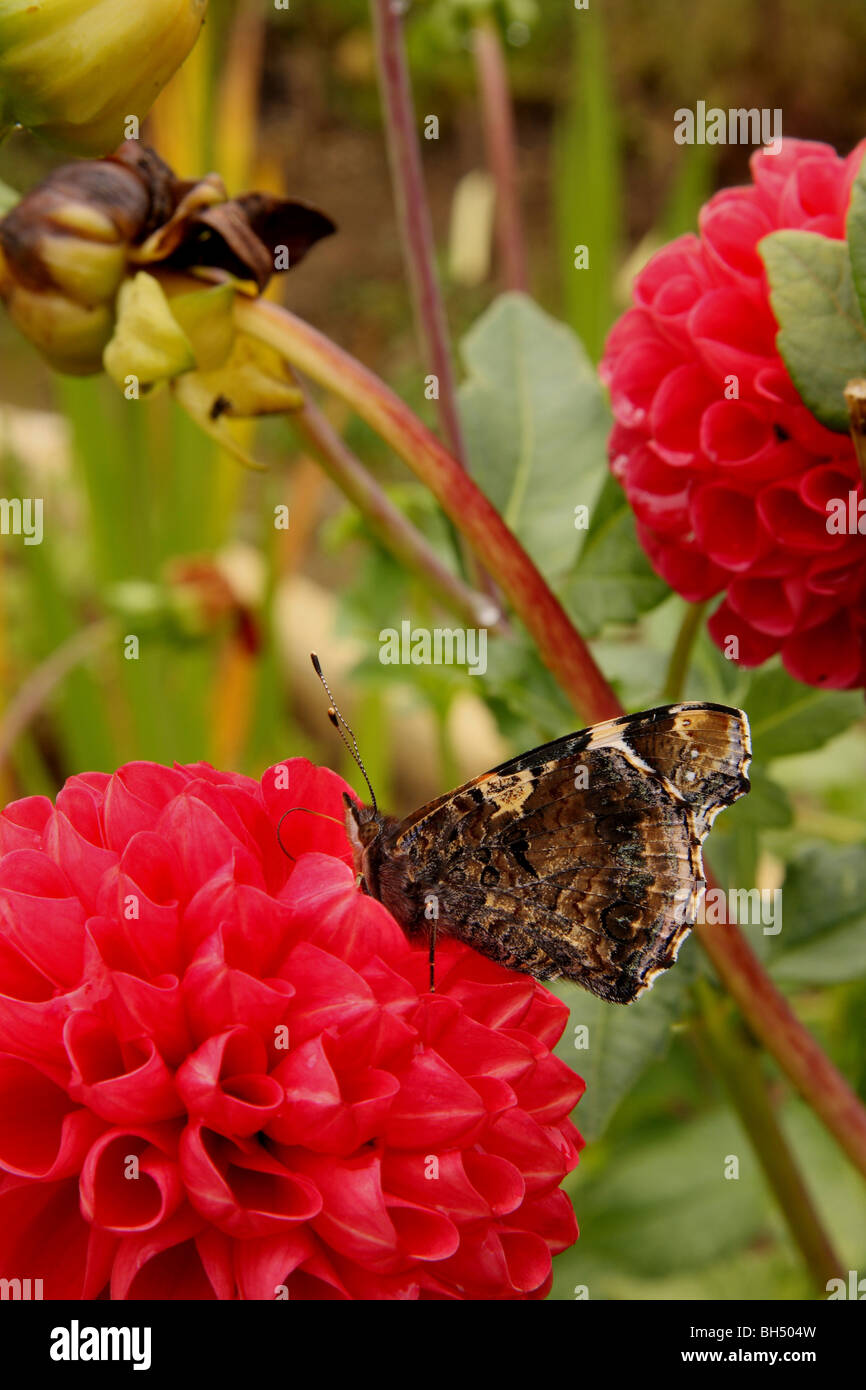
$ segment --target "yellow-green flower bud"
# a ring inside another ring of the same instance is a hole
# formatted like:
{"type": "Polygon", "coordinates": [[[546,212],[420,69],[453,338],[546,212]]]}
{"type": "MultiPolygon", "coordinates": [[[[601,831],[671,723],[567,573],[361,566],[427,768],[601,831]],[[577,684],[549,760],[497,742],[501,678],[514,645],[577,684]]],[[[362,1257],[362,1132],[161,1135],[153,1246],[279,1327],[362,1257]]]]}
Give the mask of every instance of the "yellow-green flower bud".
{"type": "Polygon", "coordinates": [[[82,154],[103,154],[133,132],[125,128],[130,116],[142,121],[156,97],[192,49],[206,14],[207,0],[0,0],[0,130],[20,123],[60,146],[82,154]]]}

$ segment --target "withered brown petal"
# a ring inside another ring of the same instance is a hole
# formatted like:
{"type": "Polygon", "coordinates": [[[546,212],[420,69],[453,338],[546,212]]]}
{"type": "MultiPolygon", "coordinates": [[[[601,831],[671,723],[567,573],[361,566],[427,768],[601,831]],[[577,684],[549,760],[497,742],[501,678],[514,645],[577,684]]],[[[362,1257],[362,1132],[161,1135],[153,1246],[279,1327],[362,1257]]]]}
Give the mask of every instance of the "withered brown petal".
{"type": "Polygon", "coordinates": [[[184,239],[165,263],[176,268],[203,266],[221,269],[243,280],[254,280],[260,290],[264,289],[274,271],[273,259],[268,249],[252,229],[237,201],[230,201],[197,213],[186,225],[184,239]]]}
{"type": "Polygon", "coordinates": [[[277,247],[287,246],[290,267],[295,266],[317,242],[336,232],[336,224],[319,209],[301,200],[290,200],[259,192],[251,192],[240,197],[236,200],[243,209],[253,230],[266,246],[273,257],[277,247]]]}
{"type": "Polygon", "coordinates": [[[250,194],[201,211],[189,220],[184,240],[165,262],[176,268],[203,266],[219,268],[241,279],[255,281],[259,290],[264,290],[275,271],[275,252],[280,245],[287,248],[289,267],[294,267],[314,244],[335,230],[334,224],[321,212],[302,203],[261,194],[250,194]]]}
{"type": "Polygon", "coordinates": [[[223,205],[227,200],[227,192],[218,174],[210,174],[195,183],[176,184],[173,191],[177,196],[177,203],[168,219],[158,226],[131,251],[130,257],[135,263],[143,265],[167,261],[177,249],[195,236],[195,232],[190,230],[195,219],[207,209],[215,205],[223,205]]]}

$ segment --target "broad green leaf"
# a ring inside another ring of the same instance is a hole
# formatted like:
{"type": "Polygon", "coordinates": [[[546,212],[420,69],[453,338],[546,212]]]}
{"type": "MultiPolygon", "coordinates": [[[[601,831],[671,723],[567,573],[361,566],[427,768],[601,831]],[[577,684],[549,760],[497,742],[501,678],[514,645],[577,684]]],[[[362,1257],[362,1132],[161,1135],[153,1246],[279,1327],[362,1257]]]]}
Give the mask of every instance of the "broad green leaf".
{"type": "Polygon", "coordinates": [[[802,850],[789,867],[782,890],[782,931],[775,939],[771,969],[775,976],[786,981],[826,984],[862,978],[866,971],[866,844],[841,848],[816,845],[802,850]]]}
{"type": "Polygon", "coordinates": [[[576,565],[566,583],[562,596],[565,606],[583,633],[595,633],[607,622],[632,622],[662,601],[669,591],[663,580],[655,574],[636,537],[633,517],[620,486],[613,477],[608,477],[591,516],[590,525],[576,565]]]}
{"type": "Polygon", "coordinates": [[[861,692],[822,690],[801,684],[778,667],[761,669],[752,679],[744,699],[744,707],[750,719],[755,762],[765,762],[773,758],[807,751],[820,747],[864,715],[864,700],[861,692]]]}
{"type": "MultiPolygon", "coordinates": [[[[578,1243],[554,1261],[554,1299],[573,1299],[575,1285],[588,1284],[590,1299],[806,1299],[816,1294],[766,1184],[751,1145],[729,1111],[714,1110],[691,1120],[673,1113],[662,1130],[636,1143],[627,1135],[593,1168],[594,1145],[587,1148],[575,1173],[567,1181],[582,1229],[578,1243]],[[730,1153],[739,1157],[739,1177],[727,1179],[721,1161],[730,1153]]],[[[861,1180],[812,1111],[796,1100],[784,1105],[779,1118],[818,1207],[821,1220],[846,1269],[862,1268],[866,1245],[866,1210],[857,1187],[861,1180]]]]}
{"type": "Polygon", "coordinates": [[[788,1250],[770,1243],[746,1243],[730,1255],[719,1257],[699,1269],[691,1266],[662,1276],[657,1274],[642,1277],[627,1268],[631,1245],[627,1239],[623,1241],[620,1262],[615,1262],[612,1256],[595,1259],[588,1245],[586,1221],[578,1198],[576,1204],[581,1225],[581,1238],[572,1249],[553,1260],[554,1282],[549,1301],[570,1301],[576,1298],[575,1289],[584,1286],[588,1288],[590,1299],[629,1303],[638,1300],[662,1302],[693,1302],[699,1300],[745,1302],[766,1300],[793,1301],[810,1299],[814,1292],[804,1268],[788,1250]]]}
{"type": "Polygon", "coordinates": [[[461,412],[473,476],[547,576],[562,574],[574,560],[582,535],[575,525],[575,506],[592,507],[604,476],[608,415],[599,383],[584,350],[569,328],[549,316],[525,295],[509,294],[500,297],[466,335],[462,350],[468,376],[460,391],[461,412]]]}
{"type": "Polygon", "coordinates": [[[724,831],[735,833],[739,830],[748,830],[753,833],[758,830],[787,828],[792,823],[793,813],[786,789],[770,778],[760,764],[752,764],[749,775],[751,788],[748,794],[738,800],[726,810],[719,824],[724,831]]]}
{"type": "Polygon", "coordinates": [[[862,313],[866,317],[866,158],[861,163],[852,191],[846,223],[846,232],[853,280],[862,313]]]}
{"type": "Polygon", "coordinates": [[[804,404],[830,429],[847,433],[850,421],[843,393],[848,380],[866,375],[866,328],[854,284],[847,243],[810,232],[789,229],[771,233],[758,244],[770,281],[770,302],[779,326],[777,345],[804,404]]]}
{"type": "Polygon", "coordinates": [[[620,1103],[650,1065],[658,1063],[668,1049],[672,1026],[683,1013],[695,967],[694,948],[684,942],[677,964],[656,980],[653,987],[628,1006],[609,1003],[569,985],[559,985],[555,991],[572,1007],[569,1025],[556,1051],[586,1081],[586,1092],[579,1104],[575,1117],[584,1136],[591,1141],[599,1138],[620,1103]]]}
{"type": "Polygon", "coordinates": [[[484,694],[496,717],[501,731],[517,751],[540,744],[573,730],[578,722],[573,709],[555,680],[541,662],[535,647],[519,629],[511,640],[488,643],[488,668],[484,683],[484,694]]]}
{"type": "Polygon", "coordinates": [[[590,1234],[592,1253],[646,1277],[702,1267],[729,1254],[769,1230],[761,1171],[736,1118],[728,1109],[714,1111],[682,1124],[662,1137],[639,1144],[582,1188],[574,1178],[570,1182],[581,1224],[590,1234]],[[725,1170],[731,1154],[739,1158],[739,1178],[726,1180],[725,1170]]]}

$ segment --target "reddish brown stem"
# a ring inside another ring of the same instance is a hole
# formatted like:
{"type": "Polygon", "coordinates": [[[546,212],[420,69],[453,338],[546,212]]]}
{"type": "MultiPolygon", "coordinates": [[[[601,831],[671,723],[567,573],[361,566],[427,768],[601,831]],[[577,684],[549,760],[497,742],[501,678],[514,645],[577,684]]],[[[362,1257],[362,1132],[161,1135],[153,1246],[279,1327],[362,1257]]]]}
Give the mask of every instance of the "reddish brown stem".
{"type": "Polygon", "coordinates": [[[401,9],[393,0],[372,0],[384,119],[398,217],[419,330],[431,372],[438,378],[438,410],[443,436],[457,460],[466,463],[456,396],[456,384],[447,323],[435,267],[435,245],[423,173],[421,153],[404,42],[401,9]]]}
{"type": "MultiPolygon", "coordinates": [[[[699,923],[694,929],[724,985],[739,1007],[752,1032],[774,1056],[799,1092],[819,1116],[855,1165],[866,1176],[866,1112],[859,1098],[794,1013],[766,972],[736,925],[721,926],[699,923]]],[[[708,886],[715,887],[713,877],[707,872],[708,886]]]]}

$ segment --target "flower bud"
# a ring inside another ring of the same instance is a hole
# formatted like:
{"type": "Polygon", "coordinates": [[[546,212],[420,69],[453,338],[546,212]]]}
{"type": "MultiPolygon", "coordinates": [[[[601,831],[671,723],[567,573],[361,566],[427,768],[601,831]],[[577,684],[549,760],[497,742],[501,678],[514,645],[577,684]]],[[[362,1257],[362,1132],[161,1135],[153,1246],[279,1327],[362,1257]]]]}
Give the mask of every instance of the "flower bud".
{"type": "Polygon", "coordinates": [[[16,124],[26,126],[57,145],[80,154],[103,154],[121,141],[128,117],[144,118],[158,94],[188,55],[198,36],[208,6],[205,0],[74,0],[4,0],[0,6],[0,130],[16,124]]]}
{"type": "Polygon", "coordinates": [[[102,353],[111,336],[114,319],[113,303],[126,272],[129,242],[159,219],[170,172],[150,152],[135,147],[134,156],[61,166],[13,208],[0,223],[0,293],[15,323],[59,370],[81,375],[100,370],[102,353]]]}
{"type": "Polygon", "coordinates": [[[123,369],[139,377],[144,388],[197,365],[208,372],[223,364],[232,346],[231,290],[224,296],[223,313],[215,313],[220,296],[178,304],[177,323],[173,324],[161,290],[142,271],[190,275],[199,270],[217,270],[262,292],[275,272],[295,267],[313,244],[335,231],[330,218],[300,201],[252,193],[230,200],[219,176],[213,173],[194,183],[178,179],[152,150],[130,139],[110,157],[60,166],[0,218],[0,295],[15,322],[57,369],[76,375],[101,371],[104,351],[113,339],[116,314],[124,319],[106,365],[116,380],[123,369]]]}

